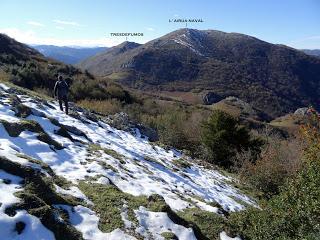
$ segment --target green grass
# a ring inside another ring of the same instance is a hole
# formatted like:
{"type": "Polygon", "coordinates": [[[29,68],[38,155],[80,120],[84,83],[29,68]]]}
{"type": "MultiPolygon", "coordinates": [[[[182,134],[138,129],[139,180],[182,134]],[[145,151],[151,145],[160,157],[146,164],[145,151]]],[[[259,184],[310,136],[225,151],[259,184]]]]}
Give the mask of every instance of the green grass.
{"type": "Polygon", "coordinates": [[[106,148],[104,148],[97,144],[90,144],[88,148],[88,152],[89,152],[96,155],[98,154],[98,156],[103,156],[98,152],[102,151],[106,154],[118,160],[121,164],[125,164],[127,162],[124,160],[125,158],[126,157],[112,149],[106,148]]]}
{"type": "Polygon", "coordinates": [[[106,163],[107,162],[99,161],[98,164],[100,165],[105,169],[109,169],[116,173],[119,172],[116,168],[111,165],[106,163]]]}
{"type": "Polygon", "coordinates": [[[177,236],[173,233],[171,232],[164,232],[160,234],[162,235],[161,236],[165,238],[165,240],[178,240],[177,236]]]}
{"type": "Polygon", "coordinates": [[[105,185],[94,183],[90,183],[82,181],[78,184],[80,189],[94,204],[94,210],[100,215],[99,228],[104,232],[110,232],[117,228],[124,228],[124,224],[122,220],[120,215],[122,207],[125,201],[128,206],[128,217],[130,221],[137,224],[138,222],[136,218],[133,210],[138,209],[141,205],[147,208],[151,211],[165,211],[168,207],[162,197],[155,195],[151,195],[150,197],[142,196],[134,196],[123,192],[118,189],[114,186],[110,185],[105,185]]]}
{"type": "Polygon", "coordinates": [[[120,80],[129,76],[129,73],[125,72],[117,72],[113,73],[107,76],[108,78],[109,79],[115,81],[120,80]]]}
{"type": "Polygon", "coordinates": [[[139,164],[139,160],[136,160],[132,162],[137,165],[142,168],[143,168],[143,171],[148,174],[150,175],[154,175],[154,173],[148,169],[148,167],[140,163],[139,164]]]}
{"type": "Polygon", "coordinates": [[[124,160],[124,156],[121,154],[112,149],[103,148],[102,150],[108,155],[109,155],[116,159],[120,161],[121,164],[125,164],[127,162],[124,160]]]}
{"type": "Polygon", "coordinates": [[[178,158],[180,159],[174,159],[172,162],[174,165],[182,169],[189,168],[191,167],[191,164],[186,160],[182,158],[178,158]]]}
{"type": "Polygon", "coordinates": [[[146,155],[143,156],[144,160],[145,160],[149,162],[158,164],[164,167],[166,167],[163,163],[156,159],[148,156],[146,155]]]}
{"type": "MultiPolygon", "coordinates": [[[[129,220],[136,226],[138,225],[138,221],[136,218],[134,211],[141,206],[146,207],[149,211],[156,212],[166,212],[171,220],[175,223],[194,230],[197,239],[217,239],[218,234],[224,229],[224,219],[218,214],[203,211],[197,208],[188,209],[176,213],[169,207],[161,196],[155,194],[148,197],[146,196],[134,196],[123,192],[113,185],[104,185],[82,181],[79,185],[80,190],[94,203],[93,210],[98,213],[100,217],[99,224],[99,229],[104,232],[110,232],[117,228],[124,228],[124,224],[121,218],[121,209],[124,203],[127,204],[128,208],[127,212],[129,220]]],[[[170,237],[174,236],[166,232],[165,236],[170,237]]]]}
{"type": "Polygon", "coordinates": [[[101,154],[102,148],[101,149],[100,145],[94,144],[89,144],[87,148],[87,150],[89,154],[98,158],[102,157],[102,152],[101,154]]]}
{"type": "Polygon", "coordinates": [[[177,215],[182,218],[189,222],[194,226],[197,226],[205,238],[211,240],[220,239],[219,236],[220,232],[224,231],[225,230],[226,220],[221,216],[215,213],[213,213],[201,210],[197,208],[190,208],[183,211],[181,211],[177,212],[177,215]]]}
{"type": "Polygon", "coordinates": [[[57,240],[74,239],[82,239],[81,234],[72,226],[67,222],[59,222],[56,217],[58,213],[53,207],[54,204],[64,204],[73,206],[81,204],[82,202],[71,196],[64,196],[57,193],[55,191],[53,178],[45,176],[38,171],[28,166],[24,166],[18,163],[13,162],[5,158],[1,157],[0,160],[0,169],[1,169],[9,173],[20,177],[24,179],[23,190],[18,192],[15,195],[21,200],[18,202],[5,209],[6,214],[13,217],[17,211],[22,209],[26,210],[30,214],[39,218],[43,225],[53,232],[57,240]]]}

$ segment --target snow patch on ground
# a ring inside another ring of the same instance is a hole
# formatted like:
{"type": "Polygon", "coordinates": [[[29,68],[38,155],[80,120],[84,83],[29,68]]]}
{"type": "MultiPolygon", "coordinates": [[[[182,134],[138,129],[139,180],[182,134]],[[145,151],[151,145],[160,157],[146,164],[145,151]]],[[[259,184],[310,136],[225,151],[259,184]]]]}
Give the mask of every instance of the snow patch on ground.
{"type": "Polygon", "coordinates": [[[121,215],[120,213],[122,221],[124,222],[125,228],[130,229],[135,225],[129,220],[128,215],[128,205],[125,203],[124,203],[122,208],[121,211],[121,215]]]}
{"type": "Polygon", "coordinates": [[[69,206],[65,205],[56,205],[57,208],[61,208],[68,211],[70,222],[77,230],[81,232],[85,240],[107,240],[105,239],[112,240],[132,240],[137,239],[125,233],[120,229],[116,229],[109,233],[103,233],[98,229],[98,225],[99,219],[95,212],[85,207],[79,205],[74,207],[69,206]]]}
{"type": "Polygon", "coordinates": [[[173,223],[171,219],[168,217],[167,213],[159,212],[155,212],[147,211],[147,209],[141,206],[139,210],[135,210],[135,213],[140,225],[136,230],[139,234],[149,239],[149,238],[158,240],[162,240],[165,238],[161,236],[161,233],[168,232],[172,232],[177,236],[179,240],[196,240],[193,230],[190,228],[186,228],[180,225],[173,223]]]}
{"type": "Polygon", "coordinates": [[[191,29],[187,29],[185,33],[179,35],[174,38],[173,41],[188,48],[195,53],[201,56],[204,56],[203,52],[204,48],[201,42],[201,41],[204,37],[204,33],[194,30],[191,29]]]}
{"type": "Polygon", "coordinates": [[[17,211],[17,212],[13,217],[9,216],[5,213],[5,209],[10,206],[20,201],[19,198],[15,197],[13,194],[23,190],[20,184],[22,178],[10,174],[0,169],[0,238],[7,240],[11,239],[18,240],[55,240],[53,233],[43,226],[39,219],[29,214],[24,210],[17,211]],[[25,225],[25,227],[19,235],[16,229],[16,224],[22,221],[25,225]]]}
{"type": "MultiPolygon", "coordinates": [[[[27,117],[27,120],[33,120],[39,123],[48,135],[63,146],[62,150],[58,150],[37,138],[37,133],[24,131],[17,137],[10,137],[4,127],[0,123],[0,155],[24,165],[29,165],[35,168],[41,167],[22,157],[24,155],[41,161],[49,165],[56,174],[65,178],[72,182],[75,186],[65,189],[55,185],[56,191],[61,194],[68,194],[83,200],[92,205],[87,198],[76,186],[79,181],[91,178],[102,184],[114,184],[122,191],[136,196],[156,194],[161,195],[172,209],[177,211],[192,207],[197,207],[203,210],[218,213],[218,208],[209,204],[218,202],[226,211],[237,211],[245,209],[241,202],[251,205],[256,206],[255,202],[228,184],[231,179],[214,170],[206,169],[189,159],[190,168],[181,169],[175,166],[175,161],[185,157],[175,149],[167,150],[150,143],[136,128],[135,134],[115,129],[109,125],[102,119],[96,122],[87,119],[82,111],[77,112],[78,118],[66,115],[60,111],[56,101],[49,101],[45,104],[40,101],[24,95],[17,95],[23,104],[31,108],[33,114],[27,117]],[[69,133],[77,142],[56,134],[59,129],[50,119],[55,119],[61,124],[75,129],[69,133]],[[84,134],[79,135],[77,131],[84,134]]],[[[69,212],[71,222],[83,235],[85,239],[135,239],[123,231],[137,227],[137,231],[143,235],[157,239],[164,239],[159,233],[171,231],[181,239],[195,239],[193,231],[173,223],[165,213],[150,212],[142,207],[135,211],[141,226],[137,226],[128,220],[127,207],[125,202],[120,214],[126,229],[116,229],[110,233],[103,233],[98,228],[99,218],[94,211],[82,206],[73,207],[58,205],[69,212]]],[[[41,223],[32,228],[33,224],[39,223],[38,219],[22,211],[12,218],[3,213],[3,209],[7,204],[2,204],[0,208],[0,221],[16,221],[16,217],[23,217],[29,220],[26,231],[31,227],[35,234],[42,233],[50,239],[52,233],[44,228],[41,223]]],[[[19,122],[20,120],[10,108],[7,89],[0,84],[0,119],[10,122],[19,122]]],[[[5,202],[1,197],[12,198],[8,200],[8,205],[20,200],[12,195],[22,187],[18,183],[19,179],[11,176],[13,182],[7,187],[0,182],[0,201],[5,202]]],[[[0,173],[0,178],[6,173],[0,173]]],[[[8,231],[9,227],[2,231],[8,231]]]]}
{"type": "MultiPolygon", "coordinates": [[[[162,196],[173,210],[182,210],[188,207],[197,206],[204,210],[217,211],[206,202],[218,202],[225,210],[232,211],[241,210],[245,207],[236,201],[238,199],[249,204],[254,205],[253,201],[224,182],[229,179],[213,170],[204,169],[200,166],[191,163],[191,168],[175,171],[173,161],[183,157],[177,150],[168,150],[152,145],[136,130],[136,135],[113,128],[102,121],[94,122],[85,118],[82,112],[78,112],[80,119],[69,116],[60,111],[56,102],[48,102],[48,105],[41,104],[28,96],[18,95],[23,104],[37,110],[43,117],[31,115],[26,119],[37,121],[52,138],[65,147],[61,150],[53,150],[51,146],[37,139],[36,133],[25,131],[21,133],[19,137],[15,138],[9,137],[4,128],[0,126],[1,135],[0,140],[0,149],[11,149],[0,153],[11,159],[15,157],[17,161],[24,161],[14,156],[14,152],[22,153],[47,163],[58,175],[62,176],[75,183],[79,180],[83,180],[89,177],[103,177],[107,181],[111,181],[121,190],[136,196],[158,194],[162,196]],[[58,128],[48,118],[53,118],[63,125],[75,127],[83,132],[87,137],[79,137],[84,143],[76,143],[65,137],[55,134],[58,128]],[[99,146],[104,149],[109,149],[116,152],[123,159],[121,160],[106,151],[88,152],[88,146],[92,144],[99,146]],[[187,199],[194,196],[204,199],[202,202],[191,203],[187,199]]],[[[0,103],[0,117],[8,114],[8,108],[1,108],[4,103],[0,103]]],[[[12,111],[10,115],[15,121],[19,121],[12,111]]],[[[7,98],[3,97],[2,101],[7,98]]]]}
{"type": "Polygon", "coordinates": [[[78,187],[74,186],[72,186],[68,189],[64,189],[57,185],[54,185],[55,189],[56,192],[61,194],[64,195],[70,195],[76,198],[84,200],[87,204],[92,205],[94,205],[80,190],[78,187]]]}
{"type": "Polygon", "coordinates": [[[239,237],[232,238],[227,235],[226,232],[224,232],[224,231],[220,233],[220,239],[223,240],[241,240],[241,238],[239,237]]]}

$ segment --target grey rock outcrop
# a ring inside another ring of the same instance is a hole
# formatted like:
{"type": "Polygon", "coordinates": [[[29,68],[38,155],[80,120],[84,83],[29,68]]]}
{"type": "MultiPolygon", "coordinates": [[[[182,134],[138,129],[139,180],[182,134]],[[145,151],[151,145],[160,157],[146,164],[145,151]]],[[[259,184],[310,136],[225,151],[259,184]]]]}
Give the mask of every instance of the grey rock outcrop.
{"type": "Polygon", "coordinates": [[[202,98],[203,104],[208,105],[210,105],[219,101],[222,100],[222,97],[218,95],[213,92],[206,92],[208,93],[203,94],[202,98]]]}
{"type": "Polygon", "coordinates": [[[135,122],[130,120],[128,114],[124,113],[125,112],[122,112],[109,116],[103,120],[113,127],[114,127],[121,130],[127,131],[131,131],[134,129],[138,129],[142,135],[148,137],[149,141],[154,142],[159,140],[159,138],[158,134],[155,130],[151,128],[135,122]]]}

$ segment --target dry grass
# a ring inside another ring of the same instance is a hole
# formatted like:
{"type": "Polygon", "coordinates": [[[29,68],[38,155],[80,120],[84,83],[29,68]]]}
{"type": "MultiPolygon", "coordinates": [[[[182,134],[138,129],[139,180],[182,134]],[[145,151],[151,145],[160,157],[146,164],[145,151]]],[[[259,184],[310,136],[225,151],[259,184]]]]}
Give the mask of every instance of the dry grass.
{"type": "Polygon", "coordinates": [[[299,116],[291,114],[289,114],[282,117],[277,118],[269,123],[271,124],[269,125],[276,127],[282,128],[289,132],[293,134],[297,134],[301,125],[304,121],[303,116],[299,116]]]}
{"type": "Polygon", "coordinates": [[[239,107],[228,104],[222,101],[219,102],[209,106],[212,110],[220,110],[225,112],[237,118],[238,117],[241,115],[241,109],[239,107]]]}
{"type": "Polygon", "coordinates": [[[171,91],[170,91],[161,91],[157,93],[160,96],[172,98],[174,100],[185,102],[191,104],[200,104],[202,103],[201,98],[199,95],[192,92],[171,91]]]}
{"type": "Polygon", "coordinates": [[[116,80],[114,81],[120,80],[126,78],[130,76],[130,74],[126,72],[115,72],[111,74],[106,76],[105,78],[108,78],[110,80],[116,80]]]}
{"type": "Polygon", "coordinates": [[[0,82],[8,82],[10,78],[10,75],[1,69],[0,70],[0,82]]]}
{"type": "Polygon", "coordinates": [[[289,179],[294,177],[301,168],[302,162],[303,145],[301,139],[295,138],[284,140],[276,136],[269,136],[267,140],[268,142],[263,150],[259,159],[254,163],[251,162],[251,154],[249,151],[240,153],[237,154],[237,161],[240,166],[238,170],[240,178],[257,190],[261,192],[264,197],[269,198],[274,195],[279,193],[280,187],[289,179]]]}
{"type": "Polygon", "coordinates": [[[97,100],[89,100],[85,99],[85,100],[78,101],[77,104],[82,107],[98,112],[102,114],[114,114],[119,112],[122,110],[122,106],[120,102],[118,100],[114,99],[109,99],[101,101],[97,100]]]}

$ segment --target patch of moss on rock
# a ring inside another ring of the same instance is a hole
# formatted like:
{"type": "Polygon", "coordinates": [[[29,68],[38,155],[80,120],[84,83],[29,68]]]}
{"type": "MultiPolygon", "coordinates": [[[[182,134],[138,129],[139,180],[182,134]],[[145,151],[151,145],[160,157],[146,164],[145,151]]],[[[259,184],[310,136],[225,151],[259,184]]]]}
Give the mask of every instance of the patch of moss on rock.
{"type": "Polygon", "coordinates": [[[11,106],[13,111],[15,112],[15,116],[20,117],[26,118],[27,117],[32,113],[31,109],[27,106],[23,104],[22,103],[18,96],[13,94],[10,94],[9,98],[9,102],[11,106]]]}
{"type": "Polygon", "coordinates": [[[75,141],[75,140],[64,127],[60,127],[57,131],[55,131],[56,134],[63,137],[70,139],[71,141],[75,141]]]}
{"type": "Polygon", "coordinates": [[[170,232],[164,232],[160,234],[162,235],[161,236],[165,238],[165,240],[178,240],[178,238],[174,233],[170,232]]]}
{"type": "Polygon", "coordinates": [[[174,165],[178,167],[183,169],[188,168],[192,167],[191,166],[191,164],[184,159],[182,158],[178,158],[180,159],[174,159],[172,162],[174,165]]]}
{"type": "Polygon", "coordinates": [[[51,146],[55,146],[53,147],[57,150],[60,150],[64,148],[61,144],[52,139],[48,134],[44,132],[40,132],[37,137],[38,139],[39,140],[46,143],[51,146]]]}
{"type": "Polygon", "coordinates": [[[40,160],[36,159],[24,154],[18,153],[17,156],[21,158],[23,158],[27,160],[31,163],[34,163],[38,165],[44,170],[52,177],[52,181],[59,186],[63,188],[68,188],[71,186],[71,182],[66,179],[55,174],[54,172],[49,165],[44,162],[40,160]]]}
{"type": "Polygon", "coordinates": [[[156,159],[148,156],[146,155],[144,156],[143,156],[145,161],[148,161],[149,162],[158,164],[164,167],[166,167],[163,163],[156,159]]]}
{"type": "Polygon", "coordinates": [[[20,177],[24,179],[24,191],[20,191],[15,194],[21,201],[5,209],[5,213],[10,216],[14,216],[17,210],[25,209],[30,214],[39,218],[43,225],[53,232],[57,240],[74,239],[83,239],[81,233],[79,232],[72,226],[66,222],[59,221],[56,216],[59,214],[53,205],[58,204],[62,204],[74,206],[80,204],[78,200],[71,196],[62,196],[55,192],[52,178],[41,175],[41,172],[28,166],[24,166],[18,163],[9,160],[3,157],[0,157],[0,169],[1,169],[9,173],[20,177]]]}
{"type": "Polygon", "coordinates": [[[60,127],[61,125],[57,119],[49,117],[47,117],[52,124],[57,126],[60,127]]]}
{"type": "MultiPolygon", "coordinates": [[[[88,151],[89,153],[96,154],[100,152],[98,151],[102,151],[106,154],[120,161],[121,164],[125,164],[126,163],[124,159],[125,157],[121,154],[112,149],[101,147],[100,145],[96,144],[89,144],[88,151]]],[[[101,155],[101,154],[102,153],[98,154],[101,155]]]]}
{"type": "Polygon", "coordinates": [[[109,169],[116,173],[120,172],[116,169],[116,168],[111,165],[106,163],[107,162],[99,161],[98,164],[100,165],[105,169],[109,169]]]}
{"type": "Polygon", "coordinates": [[[32,112],[30,108],[25,105],[20,103],[21,104],[19,104],[12,109],[15,111],[15,116],[25,118],[29,116],[32,112]]]}
{"type": "Polygon", "coordinates": [[[121,154],[112,149],[105,148],[101,149],[108,155],[109,155],[116,159],[120,161],[121,164],[125,164],[126,163],[124,159],[124,156],[121,154]]]}
{"type": "Polygon", "coordinates": [[[54,146],[55,149],[60,150],[64,148],[61,144],[52,139],[43,129],[39,123],[33,120],[24,120],[17,122],[9,122],[4,120],[0,120],[0,122],[5,128],[9,135],[9,136],[13,137],[17,137],[24,131],[30,131],[38,134],[37,138],[41,141],[46,143],[52,146],[54,146]]]}

